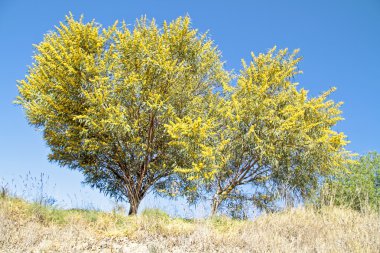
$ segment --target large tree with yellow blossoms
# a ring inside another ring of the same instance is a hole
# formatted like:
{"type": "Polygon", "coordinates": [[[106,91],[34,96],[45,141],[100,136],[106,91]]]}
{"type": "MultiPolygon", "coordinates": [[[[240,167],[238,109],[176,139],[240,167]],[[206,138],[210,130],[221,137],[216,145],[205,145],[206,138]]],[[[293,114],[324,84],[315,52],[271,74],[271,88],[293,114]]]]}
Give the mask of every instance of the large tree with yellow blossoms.
{"type": "Polygon", "coordinates": [[[172,174],[177,163],[181,163],[177,148],[169,144],[171,138],[164,125],[203,109],[211,98],[218,95],[214,89],[228,82],[228,74],[224,71],[219,52],[208,37],[191,28],[189,17],[180,18],[170,23],[164,22],[162,29],[156,25],[155,21],[147,22],[146,18],[139,19],[131,31],[125,24],[104,29],[94,22],[85,23],[81,20],[77,21],[69,15],[64,23],[46,35],[41,43],[37,45],[33,64],[24,80],[19,81],[19,96],[16,101],[24,107],[29,123],[43,130],[44,138],[51,149],[50,160],[80,171],[85,175],[85,182],[118,199],[128,201],[130,205],[130,214],[135,214],[141,201],[150,189],[152,190],[157,182],[172,174]]]}

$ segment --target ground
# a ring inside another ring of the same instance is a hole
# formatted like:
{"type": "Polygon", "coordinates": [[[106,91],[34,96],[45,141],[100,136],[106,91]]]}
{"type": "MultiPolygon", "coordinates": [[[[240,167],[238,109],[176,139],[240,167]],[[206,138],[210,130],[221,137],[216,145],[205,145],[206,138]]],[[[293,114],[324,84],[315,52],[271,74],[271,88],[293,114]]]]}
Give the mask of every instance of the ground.
{"type": "Polygon", "coordinates": [[[121,213],[107,213],[90,210],[63,210],[26,202],[20,199],[4,197],[0,199],[0,252],[224,252],[376,252],[380,252],[380,215],[375,213],[360,213],[355,211],[333,207],[327,207],[317,210],[313,208],[304,208],[290,209],[282,212],[262,215],[254,220],[235,220],[223,217],[195,220],[189,220],[173,218],[158,210],[148,210],[137,216],[128,217],[121,213]]]}

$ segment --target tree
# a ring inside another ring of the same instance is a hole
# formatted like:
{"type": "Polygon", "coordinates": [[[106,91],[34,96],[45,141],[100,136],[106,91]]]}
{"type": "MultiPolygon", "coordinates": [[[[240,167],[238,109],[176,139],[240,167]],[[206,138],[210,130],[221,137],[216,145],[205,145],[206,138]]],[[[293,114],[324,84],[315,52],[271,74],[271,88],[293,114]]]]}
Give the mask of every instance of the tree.
{"type": "Polygon", "coordinates": [[[362,211],[370,209],[378,211],[380,210],[380,155],[374,151],[361,156],[352,163],[348,165],[345,170],[341,170],[327,178],[321,188],[317,199],[320,204],[333,204],[335,205],[349,207],[355,210],[362,211]]]}
{"type": "Polygon", "coordinates": [[[317,97],[309,98],[306,90],[297,88],[297,83],[293,82],[294,76],[299,73],[297,66],[300,59],[296,57],[297,50],[290,55],[286,49],[276,52],[274,48],[266,54],[253,55],[249,66],[243,60],[243,69],[238,77],[237,84],[227,95],[219,97],[218,102],[211,104],[207,114],[199,114],[177,119],[166,126],[173,139],[171,144],[183,152],[187,162],[176,170],[182,174],[182,189],[186,190],[184,194],[194,201],[202,195],[198,191],[212,194],[212,214],[216,213],[221,204],[236,200],[249,201],[258,207],[266,209],[274,206],[280,192],[287,192],[289,196],[307,196],[317,185],[319,176],[331,173],[333,168],[341,168],[349,155],[343,148],[347,143],[345,135],[332,129],[341,119],[340,103],[335,103],[327,98],[334,88],[317,97]],[[193,189],[192,194],[187,191],[193,189]]]}
{"type": "Polygon", "coordinates": [[[181,159],[175,147],[169,145],[171,138],[164,125],[178,118],[182,118],[206,104],[208,100],[217,95],[214,89],[228,82],[228,74],[224,71],[219,52],[208,37],[191,28],[189,17],[180,18],[159,28],[154,20],[149,23],[142,17],[130,31],[125,23],[119,28],[116,23],[111,28],[103,29],[93,21],[89,23],[83,23],[82,18],[77,21],[70,15],[54,32],[50,32],[36,48],[35,60],[25,79],[19,82],[19,96],[16,101],[23,106],[29,123],[43,130],[43,136],[51,150],[49,159],[69,168],[79,170],[84,174],[86,183],[119,200],[127,200],[130,205],[129,214],[135,214],[141,201],[150,189],[154,189],[156,184],[172,174],[176,165],[181,159]]]}

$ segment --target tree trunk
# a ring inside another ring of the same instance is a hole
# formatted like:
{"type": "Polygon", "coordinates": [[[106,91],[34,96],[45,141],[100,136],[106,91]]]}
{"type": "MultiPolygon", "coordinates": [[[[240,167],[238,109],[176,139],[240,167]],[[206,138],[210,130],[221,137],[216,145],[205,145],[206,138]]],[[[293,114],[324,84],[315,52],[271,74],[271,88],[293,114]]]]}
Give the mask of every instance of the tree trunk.
{"type": "Polygon", "coordinates": [[[128,215],[136,215],[138,210],[139,205],[141,201],[141,198],[136,197],[132,200],[131,198],[129,201],[130,207],[128,215]]]}
{"type": "Polygon", "coordinates": [[[212,200],[211,215],[211,216],[215,216],[218,210],[219,206],[221,202],[220,198],[218,194],[215,194],[212,200]]]}

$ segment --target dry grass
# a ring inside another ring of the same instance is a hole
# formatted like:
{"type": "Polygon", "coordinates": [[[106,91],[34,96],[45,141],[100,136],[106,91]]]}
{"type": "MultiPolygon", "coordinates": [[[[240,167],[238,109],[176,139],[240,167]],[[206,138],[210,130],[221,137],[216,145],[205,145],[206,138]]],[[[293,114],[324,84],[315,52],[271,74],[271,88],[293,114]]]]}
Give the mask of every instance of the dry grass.
{"type": "Polygon", "coordinates": [[[264,215],[254,221],[240,221],[222,217],[204,220],[192,220],[174,219],[157,210],[150,210],[136,217],[127,217],[122,214],[80,210],[60,210],[27,203],[21,200],[6,197],[0,199],[0,252],[7,252],[225,252],[380,252],[380,219],[379,214],[371,213],[360,213],[349,210],[327,207],[317,211],[311,208],[304,208],[294,209],[279,213],[264,215]]]}

